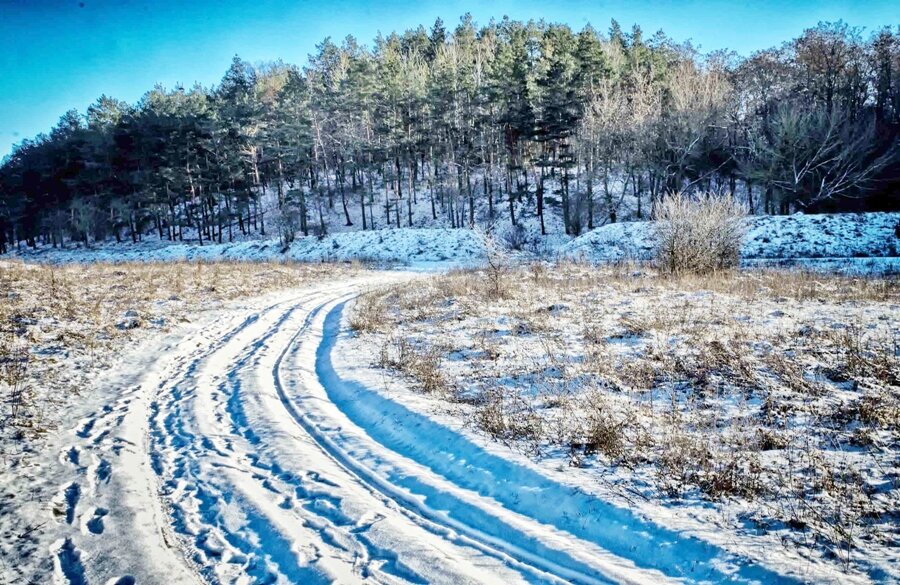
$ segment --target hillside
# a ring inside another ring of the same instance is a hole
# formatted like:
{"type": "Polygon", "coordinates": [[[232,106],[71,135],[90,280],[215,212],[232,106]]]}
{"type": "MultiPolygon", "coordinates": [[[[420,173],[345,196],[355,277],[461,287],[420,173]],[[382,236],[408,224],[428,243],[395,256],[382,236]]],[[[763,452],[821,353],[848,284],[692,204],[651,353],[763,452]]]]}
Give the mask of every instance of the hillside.
{"type": "MultiPolygon", "coordinates": [[[[344,231],[320,237],[299,237],[287,248],[276,238],[249,238],[232,243],[214,244],[181,243],[149,238],[137,244],[108,242],[87,247],[20,249],[11,256],[44,263],[192,260],[213,261],[367,261],[408,265],[468,265],[480,263],[485,257],[484,230],[433,228],[394,228],[369,231],[344,231]]],[[[900,213],[865,213],[775,216],[756,216],[749,218],[742,258],[747,265],[768,266],[799,265],[833,271],[897,272],[900,268],[900,240],[897,233],[900,213]]],[[[520,237],[520,250],[513,251],[516,258],[564,258],[594,263],[651,260],[654,243],[653,222],[624,222],[605,225],[573,239],[559,233],[541,237],[533,221],[520,237]]],[[[509,228],[503,224],[493,230],[500,247],[509,248],[509,228]]]]}
{"type": "MultiPolygon", "coordinates": [[[[864,214],[795,214],[787,216],[755,216],[747,219],[747,230],[742,249],[742,260],[749,265],[764,266],[782,266],[795,264],[811,268],[819,267],[831,270],[897,271],[900,267],[900,213],[868,213],[864,214]]],[[[560,248],[559,256],[595,263],[650,260],[654,246],[654,222],[624,222],[604,226],[572,240],[560,248]]]]}

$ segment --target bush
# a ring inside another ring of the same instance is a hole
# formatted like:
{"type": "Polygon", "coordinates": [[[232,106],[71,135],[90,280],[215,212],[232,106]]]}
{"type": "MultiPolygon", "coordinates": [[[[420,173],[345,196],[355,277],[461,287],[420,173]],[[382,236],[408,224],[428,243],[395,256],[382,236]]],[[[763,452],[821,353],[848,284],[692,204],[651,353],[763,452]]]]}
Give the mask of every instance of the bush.
{"type": "Polygon", "coordinates": [[[657,205],[654,216],[657,223],[657,246],[655,256],[657,264],[662,271],[672,274],[705,274],[738,266],[740,258],[740,249],[745,232],[746,208],[731,197],[707,196],[695,200],[681,193],[663,198],[657,205]]]}
{"type": "Polygon", "coordinates": [[[424,347],[411,341],[404,337],[387,338],[381,349],[378,363],[380,367],[396,369],[417,381],[425,393],[438,393],[449,397],[455,395],[453,386],[443,373],[441,366],[441,350],[436,347],[424,347]]]}
{"type": "MultiPolygon", "coordinates": [[[[0,330],[0,399],[7,403],[10,422],[17,425],[23,410],[27,409],[31,399],[31,390],[27,382],[27,376],[30,359],[28,350],[16,337],[14,333],[0,330]]],[[[2,427],[2,419],[0,419],[0,427],[2,427]]]]}
{"type": "Polygon", "coordinates": [[[512,294],[506,276],[508,272],[508,267],[510,263],[510,259],[506,253],[498,244],[492,235],[486,233],[483,237],[486,259],[485,269],[487,278],[486,283],[486,292],[489,299],[503,299],[507,298],[512,294]]]}
{"type": "Polygon", "coordinates": [[[362,294],[358,297],[349,318],[349,324],[352,330],[363,333],[375,333],[381,331],[386,327],[388,320],[388,316],[386,312],[385,296],[383,293],[370,292],[362,294]]]}
{"type": "Polygon", "coordinates": [[[538,453],[544,436],[544,420],[529,401],[517,389],[504,387],[499,383],[484,389],[480,402],[475,412],[475,421],[478,427],[493,438],[506,444],[510,444],[514,441],[523,440],[527,442],[529,450],[533,453],[538,453]]]}
{"type": "Polygon", "coordinates": [[[528,235],[523,224],[517,224],[503,232],[502,238],[505,245],[509,250],[519,251],[523,250],[528,241],[528,235]]]}

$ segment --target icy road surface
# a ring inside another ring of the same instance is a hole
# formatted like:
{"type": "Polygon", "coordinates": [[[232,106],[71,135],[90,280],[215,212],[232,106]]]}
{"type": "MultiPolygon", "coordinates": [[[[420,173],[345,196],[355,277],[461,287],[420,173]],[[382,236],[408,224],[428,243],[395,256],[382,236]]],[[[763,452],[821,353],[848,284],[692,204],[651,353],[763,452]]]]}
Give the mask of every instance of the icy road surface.
{"type": "Polygon", "coordinates": [[[123,367],[98,382],[93,413],[59,438],[60,464],[66,469],[54,507],[59,537],[51,548],[56,581],[70,584],[287,583],[542,583],[791,582],[770,570],[745,562],[708,543],[680,535],[479,448],[468,439],[369,388],[344,378],[331,359],[346,331],[344,306],[369,286],[418,278],[403,273],[372,273],[366,276],[279,294],[180,329],[124,359],[123,367]]]}

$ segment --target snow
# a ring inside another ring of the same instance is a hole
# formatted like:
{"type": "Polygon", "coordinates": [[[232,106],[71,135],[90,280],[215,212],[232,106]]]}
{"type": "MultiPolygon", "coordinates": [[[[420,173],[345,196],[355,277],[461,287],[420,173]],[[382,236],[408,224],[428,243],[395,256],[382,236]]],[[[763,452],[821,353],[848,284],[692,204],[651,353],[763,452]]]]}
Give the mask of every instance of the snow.
{"type": "Polygon", "coordinates": [[[339,306],[326,319],[326,333],[335,337],[321,346],[317,358],[317,370],[332,403],[345,413],[350,422],[329,427],[341,439],[334,442],[357,454],[364,453],[373,461],[370,467],[387,471],[392,480],[441,510],[465,533],[466,525],[483,535],[493,536],[500,547],[514,546],[512,553],[547,564],[554,573],[577,582],[590,582],[593,572],[613,582],[661,582],[684,579],[717,582],[792,582],[791,578],[735,556],[701,539],[685,538],[624,507],[608,503],[577,486],[549,478],[538,465],[489,447],[484,439],[463,431],[458,421],[435,421],[431,412],[405,406],[416,401],[406,391],[381,393],[373,389],[385,387],[377,373],[366,369],[364,356],[344,333],[338,340],[339,306]],[[333,354],[332,350],[337,343],[343,350],[333,354]]]}
{"type": "Polygon", "coordinates": [[[900,213],[841,214],[797,214],[786,216],[758,216],[750,219],[743,251],[744,257],[752,259],[765,258],[798,258],[883,257],[900,255],[900,235],[896,231],[900,225],[900,213]]]}
{"type": "MultiPolygon", "coordinates": [[[[261,239],[248,238],[228,243],[199,244],[152,239],[136,244],[107,242],[84,247],[21,249],[11,256],[42,263],[159,261],[217,261],[221,260],[325,262],[336,261],[357,261],[393,264],[435,270],[480,264],[485,258],[484,230],[429,228],[394,228],[369,231],[344,231],[320,237],[300,237],[286,249],[277,238],[261,239]]],[[[896,234],[900,213],[863,213],[777,216],[757,216],[749,218],[742,256],[745,266],[796,266],[813,270],[864,273],[900,273],[900,239],[896,234]]],[[[653,221],[608,224],[574,238],[555,232],[540,237],[535,222],[529,222],[525,232],[525,248],[516,255],[523,259],[557,257],[599,263],[648,260],[652,258],[655,241],[653,221]]],[[[508,222],[499,221],[487,228],[502,246],[510,229],[508,222]]]]}
{"type": "MultiPolygon", "coordinates": [[[[67,413],[60,432],[49,437],[42,458],[40,480],[58,485],[58,513],[30,505],[3,513],[24,514],[39,525],[31,558],[20,556],[15,534],[4,535],[3,563],[13,563],[26,579],[44,580],[49,570],[60,583],[144,582],[149,583],[242,582],[305,583],[331,582],[440,583],[523,582],[522,574],[501,554],[483,550],[453,530],[412,514],[340,463],[292,418],[283,392],[293,392],[302,371],[313,366],[292,352],[299,342],[315,353],[325,313],[337,302],[343,302],[364,286],[410,278],[401,272],[315,286],[254,299],[213,312],[126,353],[67,413]]],[[[11,473],[0,478],[4,490],[23,489],[32,479],[11,473]]]]}
{"type": "MultiPolygon", "coordinates": [[[[827,343],[819,343],[817,355],[802,351],[803,342],[796,339],[857,326],[877,340],[896,337],[896,306],[892,301],[834,300],[851,282],[808,276],[814,297],[805,301],[769,292],[754,299],[702,290],[658,290],[659,284],[635,276],[614,287],[611,269],[591,277],[592,268],[575,266],[541,272],[533,267],[510,274],[515,293],[504,301],[485,301],[484,273],[452,275],[442,282],[392,291],[384,333],[342,337],[332,361],[342,377],[353,379],[352,389],[345,389],[343,410],[372,436],[472,490],[487,493],[512,510],[523,504],[533,510],[546,500],[554,503],[539,516],[545,525],[559,526],[560,516],[581,519],[570,531],[611,551],[628,541],[628,528],[606,536],[590,523],[595,519],[622,518],[617,506],[638,518],[622,524],[630,528],[645,520],[716,547],[787,577],[813,582],[850,583],[888,582],[896,578],[897,566],[890,558],[897,527],[890,513],[897,498],[890,479],[895,471],[891,431],[874,431],[881,448],[865,451],[846,446],[853,427],[838,432],[819,418],[844,411],[865,393],[891,391],[878,385],[865,390],[827,385],[820,372],[807,392],[773,389],[785,411],[817,413],[811,420],[791,420],[781,432],[807,446],[821,439],[827,461],[859,471],[861,485],[880,486],[872,496],[880,512],[855,535],[853,570],[845,570],[809,531],[795,532],[777,519],[779,506],[793,507],[791,496],[769,499],[764,492],[748,501],[734,496],[711,502],[695,489],[675,499],[665,496],[643,450],[622,462],[597,456],[577,458],[565,447],[528,437],[492,440],[479,426],[478,413],[485,397],[482,388],[506,387],[513,397],[509,418],[525,420],[537,411],[548,434],[567,432],[557,426],[574,427],[565,407],[547,405],[560,401],[583,405],[579,392],[594,364],[616,371],[648,360],[646,353],[658,352],[685,362],[700,359],[683,340],[678,322],[706,338],[710,349],[736,336],[765,353],[768,340],[784,336],[789,363],[803,363],[805,371],[826,372],[836,359],[827,343]],[[437,351],[444,388],[427,390],[412,377],[398,375],[394,368],[373,370],[401,339],[426,354],[437,351]],[[540,280],[546,278],[564,283],[585,295],[576,299],[540,295],[540,280]],[[611,355],[587,355],[579,339],[597,327],[611,355]],[[626,319],[661,319],[661,331],[641,333],[621,329],[626,319]],[[569,490],[538,485],[521,468],[532,469],[569,490]],[[587,514],[572,505],[573,493],[588,494],[594,508],[587,514]],[[510,496],[491,482],[500,477],[516,488],[510,496]],[[507,463],[486,463],[492,454],[507,463]],[[527,315],[533,315],[533,323],[520,327],[527,315]],[[493,470],[486,478],[478,473],[484,467],[493,470]]],[[[727,441],[756,431],[751,413],[761,404],[713,387],[684,399],[688,409],[676,417],[699,430],[697,440],[715,446],[717,433],[706,430],[706,417],[715,417],[727,441]]],[[[667,428],[630,403],[638,396],[642,407],[659,408],[663,422],[674,399],[665,386],[647,392],[614,384],[605,388],[603,409],[618,414],[624,403],[629,419],[664,444],[667,428]]],[[[766,448],[760,454],[774,474],[796,464],[794,452],[766,448]]],[[[748,295],[767,289],[767,280],[747,274],[748,295]]],[[[642,530],[642,537],[653,543],[654,528],[642,530]]],[[[768,575],[761,582],[779,581],[779,577],[768,575]]],[[[799,281],[783,287],[796,291],[799,281]]],[[[721,562],[743,568],[741,562],[721,562]]]]}
{"type": "Polygon", "coordinates": [[[652,222],[620,222],[607,225],[596,229],[574,239],[559,249],[559,256],[592,262],[646,261],[650,259],[655,245],[653,226],[652,222]]]}
{"type": "Polygon", "coordinates": [[[18,256],[31,261],[51,263],[96,262],[195,261],[290,261],[313,262],[357,261],[429,265],[439,262],[442,266],[477,262],[484,257],[482,241],[477,232],[466,229],[453,230],[440,228],[403,228],[371,231],[342,232],[320,238],[311,236],[298,238],[287,250],[277,239],[253,239],[230,243],[199,245],[195,243],[171,243],[155,240],[147,243],[131,244],[104,243],[88,248],[53,249],[45,247],[33,252],[24,250],[18,256]]]}
{"type": "MultiPolygon", "coordinates": [[[[711,509],[664,506],[604,489],[593,470],[561,467],[559,459],[536,460],[481,435],[465,423],[466,408],[421,395],[403,378],[371,366],[379,349],[347,331],[347,311],[360,292],[388,285],[419,287],[423,274],[399,270],[341,275],[304,286],[198,310],[188,322],[166,322],[175,315],[162,306],[144,331],[145,313],[125,307],[116,314],[118,329],[135,340],[105,349],[102,358],[83,363],[60,354],[61,367],[77,368],[80,393],[68,395],[58,378],[47,377],[44,392],[58,391],[59,424],[44,435],[45,448],[20,459],[0,480],[0,493],[24,495],[0,510],[0,579],[88,583],[308,583],[729,582],[876,581],[859,573],[835,577],[826,564],[770,547],[777,530],[764,539],[733,531],[711,509]]],[[[405,228],[300,238],[285,251],[276,238],[204,245],[156,242],[17,252],[15,258],[44,263],[214,260],[397,263],[419,271],[480,264],[486,257],[483,234],[467,229],[405,228]]],[[[750,218],[744,250],[747,265],[783,264],[817,269],[898,272],[896,227],[900,213],[750,218]]],[[[557,234],[540,240],[530,232],[530,251],[516,258],[555,255],[598,263],[647,259],[654,244],[651,222],[610,224],[573,239],[557,234]]],[[[895,560],[873,557],[870,575],[896,576],[895,560]]],[[[547,312],[555,319],[572,318],[563,302],[547,312]]],[[[633,351],[633,340],[622,338],[621,351],[633,351]]]]}
{"type": "MultiPolygon", "coordinates": [[[[411,582],[457,583],[582,582],[662,583],[671,581],[792,582],[791,578],[749,562],[717,545],[678,534],[642,516],[549,478],[536,467],[489,451],[462,432],[411,409],[374,389],[377,372],[363,369],[358,355],[344,351],[338,327],[346,302],[367,287],[414,281],[409,272],[375,273],[252,299],[212,312],[128,352],[73,405],[60,432],[49,438],[40,479],[58,485],[57,510],[21,509],[48,526],[34,534],[58,582],[75,584],[115,582],[192,583],[198,580],[224,583],[411,582]]],[[[22,488],[23,477],[3,477],[4,489],[22,488]]]]}
{"type": "MultiPolygon", "coordinates": [[[[795,215],[785,216],[755,216],[747,219],[747,231],[742,250],[742,260],[749,266],[799,266],[815,269],[831,270],[893,272],[900,270],[900,238],[895,230],[900,223],[900,213],[888,213],[795,215]]],[[[645,261],[651,259],[655,243],[653,222],[622,222],[604,226],[576,238],[561,247],[558,252],[561,257],[597,262],[645,261]]]]}

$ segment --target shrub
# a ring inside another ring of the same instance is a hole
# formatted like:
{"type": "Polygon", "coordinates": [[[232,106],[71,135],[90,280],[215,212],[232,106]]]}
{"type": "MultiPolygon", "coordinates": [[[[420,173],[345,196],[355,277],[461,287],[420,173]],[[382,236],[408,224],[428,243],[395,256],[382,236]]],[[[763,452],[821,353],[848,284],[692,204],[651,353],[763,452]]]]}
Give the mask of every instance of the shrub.
{"type": "Polygon", "coordinates": [[[658,266],[662,271],[672,274],[705,274],[737,266],[740,258],[740,248],[745,232],[745,208],[731,197],[707,196],[695,199],[682,194],[666,196],[657,204],[654,217],[657,222],[657,246],[655,256],[658,266]]]}
{"type": "Polygon", "coordinates": [[[623,430],[626,420],[618,420],[608,412],[608,408],[601,394],[595,394],[589,401],[590,412],[588,416],[585,437],[585,454],[600,453],[609,459],[615,459],[624,455],[627,447],[623,435],[623,430]]]}
{"type": "Polygon", "coordinates": [[[540,444],[545,435],[544,420],[534,407],[517,389],[504,387],[500,384],[495,384],[484,389],[479,403],[474,415],[476,425],[494,439],[510,445],[512,441],[523,440],[528,444],[528,450],[534,453],[540,452],[540,444]]]}
{"type": "Polygon", "coordinates": [[[443,373],[441,367],[441,358],[442,352],[440,348],[417,345],[404,337],[388,338],[382,346],[378,362],[380,367],[396,369],[417,381],[425,393],[438,393],[450,397],[455,395],[453,386],[443,373]]]}
{"type": "Polygon", "coordinates": [[[378,332],[385,328],[388,320],[384,298],[384,294],[380,294],[373,292],[368,292],[358,297],[349,318],[349,326],[355,331],[365,333],[373,333],[378,332]]]}
{"type": "Polygon", "coordinates": [[[519,251],[523,250],[528,241],[528,235],[523,224],[516,224],[509,229],[503,232],[503,242],[509,250],[519,251]]]}
{"type": "Polygon", "coordinates": [[[512,294],[506,277],[510,260],[506,253],[498,244],[492,235],[487,234],[483,236],[486,258],[486,262],[485,269],[487,278],[485,284],[488,298],[495,299],[502,299],[507,298],[512,294]]]}
{"type": "Polygon", "coordinates": [[[0,331],[0,396],[8,405],[9,418],[13,424],[17,424],[23,409],[27,408],[30,401],[30,388],[27,382],[27,376],[30,357],[27,349],[16,337],[13,333],[0,331]]]}

